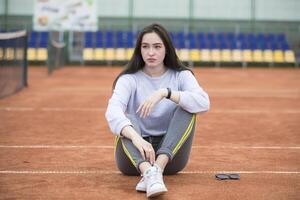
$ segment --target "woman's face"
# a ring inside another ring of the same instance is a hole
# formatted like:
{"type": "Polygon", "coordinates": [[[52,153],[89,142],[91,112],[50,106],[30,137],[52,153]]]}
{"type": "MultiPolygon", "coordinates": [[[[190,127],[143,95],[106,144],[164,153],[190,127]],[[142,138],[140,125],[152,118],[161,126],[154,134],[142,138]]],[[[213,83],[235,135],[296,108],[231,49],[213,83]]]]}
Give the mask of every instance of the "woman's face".
{"type": "Polygon", "coordinates": [[[143,36],[141,44],[141,51],[142,57],[145,63],[145,66],[148,67],[158,67],[158,66],[162,67],[164,66],[163,62],[165,57],[166,52],[165,47],[162,40],[161,39],[155,32],[150,32],[152,33],[147,33],[143,36]]]}

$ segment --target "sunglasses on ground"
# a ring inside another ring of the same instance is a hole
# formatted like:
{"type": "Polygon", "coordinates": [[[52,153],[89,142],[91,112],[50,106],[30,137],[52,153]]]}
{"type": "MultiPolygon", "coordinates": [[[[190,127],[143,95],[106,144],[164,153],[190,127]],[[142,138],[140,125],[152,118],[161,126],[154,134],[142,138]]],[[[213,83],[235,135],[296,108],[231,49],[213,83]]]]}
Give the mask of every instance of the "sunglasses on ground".
{"type": "Polygon", "coordinates": [[[238,180],[240,179],[240,175],[238,174],[216,174],[215,177],[217,180],[238,180]]]}

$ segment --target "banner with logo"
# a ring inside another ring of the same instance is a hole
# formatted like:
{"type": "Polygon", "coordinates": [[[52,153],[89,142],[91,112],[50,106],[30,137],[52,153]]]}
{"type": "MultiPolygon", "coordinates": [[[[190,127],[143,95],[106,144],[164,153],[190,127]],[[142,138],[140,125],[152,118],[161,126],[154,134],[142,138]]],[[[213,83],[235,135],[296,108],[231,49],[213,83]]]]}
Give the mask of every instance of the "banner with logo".
{"type": "Polygon", "coordinates": [[[63,30],[86,31],[93,31],[97,30],[96,0],[36,0],[35,5],[35,10],[33,20],[34,30],[40,31],[57,30],[61,31],[63,30]]]}

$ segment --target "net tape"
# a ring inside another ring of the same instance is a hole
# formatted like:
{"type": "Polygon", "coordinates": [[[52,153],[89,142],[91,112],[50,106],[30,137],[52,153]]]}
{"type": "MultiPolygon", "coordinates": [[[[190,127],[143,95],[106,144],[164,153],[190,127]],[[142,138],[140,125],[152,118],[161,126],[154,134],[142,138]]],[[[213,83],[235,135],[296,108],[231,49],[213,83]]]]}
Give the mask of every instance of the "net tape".
{"type": "Polygon", "coordinates": [[[0,40],[4,40],[13,39],[21,37],[24,37],[26,34],[26,30],[22,30],[14,32],[0,33],[0,40]]]}

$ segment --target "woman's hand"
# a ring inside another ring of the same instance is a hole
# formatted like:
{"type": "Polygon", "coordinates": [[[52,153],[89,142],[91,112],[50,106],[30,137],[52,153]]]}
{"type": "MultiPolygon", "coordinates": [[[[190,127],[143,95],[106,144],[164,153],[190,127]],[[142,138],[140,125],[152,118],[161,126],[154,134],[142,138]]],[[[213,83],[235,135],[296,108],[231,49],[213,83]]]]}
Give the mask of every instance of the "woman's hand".
{"type": "Polygon", "coordinates": [[[132,138],[132,142],[134,145],[140,152],[144,160],[145,160],[149,161],[151,165],[153,165],[155,161],[155,152],[151,144],[145,140],[141,137],[140,136],[136,136],[132,138]]]}
{"type": "Polygon", "coordinates": [[[159,102],[165,97],[166,97],[167,93],[168,92],[166,88],[161,88],[163,89],[160,89],[155,92],[142,103],[139,107],[136,112],[140,112],[140,117],[146,118],[145,117],[149,116],[150,113],[154,106],[159,102]]]}

